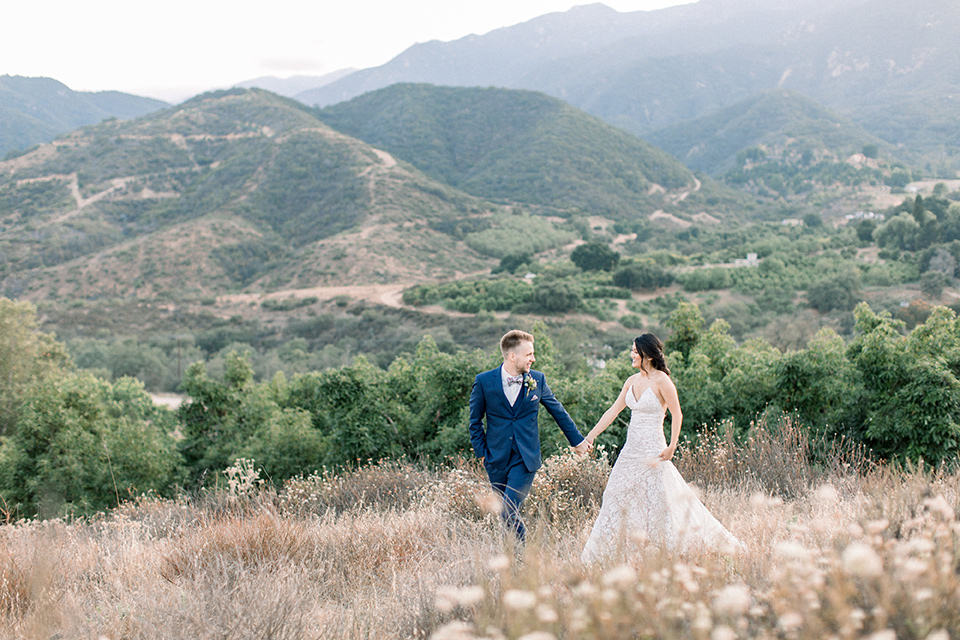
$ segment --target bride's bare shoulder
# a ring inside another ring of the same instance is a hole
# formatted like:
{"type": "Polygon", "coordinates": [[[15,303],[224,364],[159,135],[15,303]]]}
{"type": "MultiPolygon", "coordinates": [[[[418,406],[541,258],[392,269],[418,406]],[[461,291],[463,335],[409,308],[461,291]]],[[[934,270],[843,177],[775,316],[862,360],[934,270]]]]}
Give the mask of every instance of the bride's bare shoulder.
{"type": "Polygon", "coordinates": [[[658,386],[665,385],[671,385],[673,384],[672,380],[668,374],[662,371],[657,370],[652,373],[650,377],[651,383],[658,386]]]}

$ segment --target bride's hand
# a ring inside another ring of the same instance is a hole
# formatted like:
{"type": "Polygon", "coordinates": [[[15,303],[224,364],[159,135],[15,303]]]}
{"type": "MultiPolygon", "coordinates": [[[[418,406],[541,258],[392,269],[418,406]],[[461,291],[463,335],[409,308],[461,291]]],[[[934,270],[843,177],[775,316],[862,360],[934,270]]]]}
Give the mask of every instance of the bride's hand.
{"type": "Polygon", "coordinates": [[[659,457],[660,461],[667,461],[671,460],[676,450],[676,446],[669,446],[662,451],[659,457]]]}

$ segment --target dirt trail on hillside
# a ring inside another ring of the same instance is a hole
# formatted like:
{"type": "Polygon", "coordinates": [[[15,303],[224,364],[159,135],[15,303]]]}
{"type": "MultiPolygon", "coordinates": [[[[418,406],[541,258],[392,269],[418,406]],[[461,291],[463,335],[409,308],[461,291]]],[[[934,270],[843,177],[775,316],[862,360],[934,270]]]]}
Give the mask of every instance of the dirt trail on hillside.
{"type": "MultiPolygon", "coordinates": [[[[348,296],[353,299],[364,300],[395,308],[405,307],[402,298],[403,290],[419,284],[431,284],[431,281],[403,281],[389,284],[324,286],[280,290],[267,293],[253,293],[229,294],[218,297],[218,304],[249,304],[253,302],[291,298],[301,299],[315,297],[321,300],[330,300],[339,296],[348,296]]],[[[487,270],[469,273],[456,273],[454,279],[460,279],[478,277],[489,273],[487,270]]],[[[458,314],[436,307],[446,313],[453,315],[458,314]]],[[[430,310],[434,307],[420,307],[424,310],[430,310]]],[[[462,314],[466,316],[473,314],[462,314]]]]}
{"type": "Polygon", "coordinates": [[[394,283],[396,284],[372,285],[330,286],[283,290],[267,293],[235,294],[223,295],[218,298],[218,303],[233,303],[248,304],[252,302],[290,298],[296,298],[300,299],[314,297],[324,300],[328,300],[344,295],[354,299],[362,299],[396,308],[403,306],[402,295],[404,289],[417,283],[394,283]]]}

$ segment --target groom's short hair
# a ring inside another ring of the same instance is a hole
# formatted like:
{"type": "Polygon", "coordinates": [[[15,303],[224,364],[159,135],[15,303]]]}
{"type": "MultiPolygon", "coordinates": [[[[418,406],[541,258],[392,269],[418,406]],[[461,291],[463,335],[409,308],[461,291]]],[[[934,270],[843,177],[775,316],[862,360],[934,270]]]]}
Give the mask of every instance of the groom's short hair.
{"type": "Polygon", "coordinates": [[[519,330],[512,330],[505,334],[504,334],[500,341],[500,347],[503,356],[514,350],[523,342],[534,342],[534,337],[532,334],[519,330]]]}

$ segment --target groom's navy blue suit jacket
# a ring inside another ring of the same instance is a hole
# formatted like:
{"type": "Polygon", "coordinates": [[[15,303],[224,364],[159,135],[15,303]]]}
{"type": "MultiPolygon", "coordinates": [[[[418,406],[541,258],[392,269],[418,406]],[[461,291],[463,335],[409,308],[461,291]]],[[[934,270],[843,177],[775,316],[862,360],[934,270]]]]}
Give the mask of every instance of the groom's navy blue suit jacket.
{"type": "Polygon", "coordinates": [[[534,390],[523,385],[515,403],[512,407],[503,391],[501,372],[503,366],[478,374],[473,385],[470,401],[470,438],[476,456],[484,458],[485,465],[497,469],[507,465],[514,442],[529,472],[535,471],[542,465],[538,425],[538,410],[541,403],[552,416],[572,446],[580,444],[584,439],[569,415],[549,388],[542,372],[531,370],[528,375],[537,382],[534,390]],[[486,430],[482,423],[486,416],[486,430]]]}

